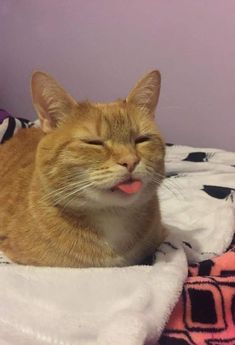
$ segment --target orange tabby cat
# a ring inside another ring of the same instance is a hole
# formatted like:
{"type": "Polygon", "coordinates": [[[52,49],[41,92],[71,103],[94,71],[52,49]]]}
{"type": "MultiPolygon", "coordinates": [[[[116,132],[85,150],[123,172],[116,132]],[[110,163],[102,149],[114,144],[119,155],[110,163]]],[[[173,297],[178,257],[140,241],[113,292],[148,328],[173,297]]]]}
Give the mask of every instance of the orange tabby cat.
{"type": "Polygon", "coordinates": [[[160,75],[158,71],[152,71],[138,82],[126,99],[106,104],[85,102],[79,104],[69,95],[49,76],[41,72],[34,72],[32,79],[32,98],[41,123],[41,129],[32,128],[20,130],[13,138],[0,147],[0,248],[9,258],[18,263],[33,265],[81,267],[98,266],[122,266],[140,263],[148,255],[153,254],[164,236],[156,191],[164,176],[164,144],[154,121],[154,113],[158,100],[160,89],[160,75]]]}

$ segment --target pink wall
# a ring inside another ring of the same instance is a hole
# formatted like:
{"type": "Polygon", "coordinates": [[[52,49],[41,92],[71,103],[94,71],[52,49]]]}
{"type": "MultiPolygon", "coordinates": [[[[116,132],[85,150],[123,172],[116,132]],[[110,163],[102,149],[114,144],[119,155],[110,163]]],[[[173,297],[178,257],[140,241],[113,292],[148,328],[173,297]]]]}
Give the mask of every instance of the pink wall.
{"type": "Polygon", "coordinates": [[[150,69],[157,68],[161,70],[163,79],[162,93],[158,110],[158,119],[162,130],[168,141],[199,146],[211,146],[235,150],[235,0],[229,0],[112,0],[0,0],[0,40],[1,44],[0,63],[0,107],[4,107],[17,115],[34,117],[28,87],[30,74],[33,69],[40,69],[50,72],[78,99],[90,98],[90,99],[108,101],[125,95],[137,78],[150,69]]]}

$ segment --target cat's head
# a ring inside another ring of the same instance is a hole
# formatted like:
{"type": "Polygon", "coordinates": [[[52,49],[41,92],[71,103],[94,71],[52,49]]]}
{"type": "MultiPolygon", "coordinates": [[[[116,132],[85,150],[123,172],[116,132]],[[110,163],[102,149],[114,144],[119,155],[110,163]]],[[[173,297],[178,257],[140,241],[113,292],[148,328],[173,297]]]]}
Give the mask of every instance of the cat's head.
{"type": "Polygon", "coordinates": [[[42,129],[45,134],[39,144],[36,159],[36,170],[45,192],[45,196],[56,204],[67,208],[86,207],[124,207],[138,203],[144,203],[156,193],[156,189],[163,179],[165,146],[154,120],[154,113],[158,101],[160,89],[160,72],[152,71],[139,80],[126,98],[110,103],[77,102],[50,76],[41,72],[34,72],[32,79],[32,95],[33,103],[39,117],[42,129]]]}

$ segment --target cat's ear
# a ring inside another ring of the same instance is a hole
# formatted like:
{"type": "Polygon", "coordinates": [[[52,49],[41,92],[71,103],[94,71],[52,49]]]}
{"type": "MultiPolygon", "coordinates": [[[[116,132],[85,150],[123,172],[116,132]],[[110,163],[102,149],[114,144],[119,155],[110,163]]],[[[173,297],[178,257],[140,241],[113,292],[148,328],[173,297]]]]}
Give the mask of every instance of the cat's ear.
{"type": "Polygon", "coordinates": [[[146,111],[151,115],[154,116],[154,112],[158,102],[160,92],[161,80],[161,76],[159,71],[155,70],[154,70],[145,75],[142,79],[139,80],[131,91],[126,99],[126,102],[134,104],[138,107],[146,111]]]}
{"type": "Polygon", "coordinates": [[[71,114],[72,110],[77,103],[52,77],[45,73],[37,71],[33,73],[32,77],[31,86],[32,99],[34,107],[37,113],[40,120],[42,130],[47,133],[57,127],[71,114]]]}

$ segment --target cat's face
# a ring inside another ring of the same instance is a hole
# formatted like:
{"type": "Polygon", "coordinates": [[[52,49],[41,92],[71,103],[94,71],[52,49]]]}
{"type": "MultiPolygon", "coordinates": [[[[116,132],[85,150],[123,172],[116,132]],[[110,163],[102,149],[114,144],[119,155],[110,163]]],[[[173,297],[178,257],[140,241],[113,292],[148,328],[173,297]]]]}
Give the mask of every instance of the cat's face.
{"type": "Polygon", "coordinates": [[[107,104],[79,103],[67,104],[60,123],[53,123],[54,118],[46,117],[45,132],[48,132],[40,142],[37,154],[37,167],[39,175],[45,189],[45,195],[56,204],[67,208],[86,207],[96,208],[105,207],[121,207],[132,204],[145,202],[156,192],[156,188],[162,180],[164,173],[164,158],[165,150],[163,141],[158,131],[152,114],[143,104],[139,105],[127,98],[125,101],[119,101],[107,104]]]}

